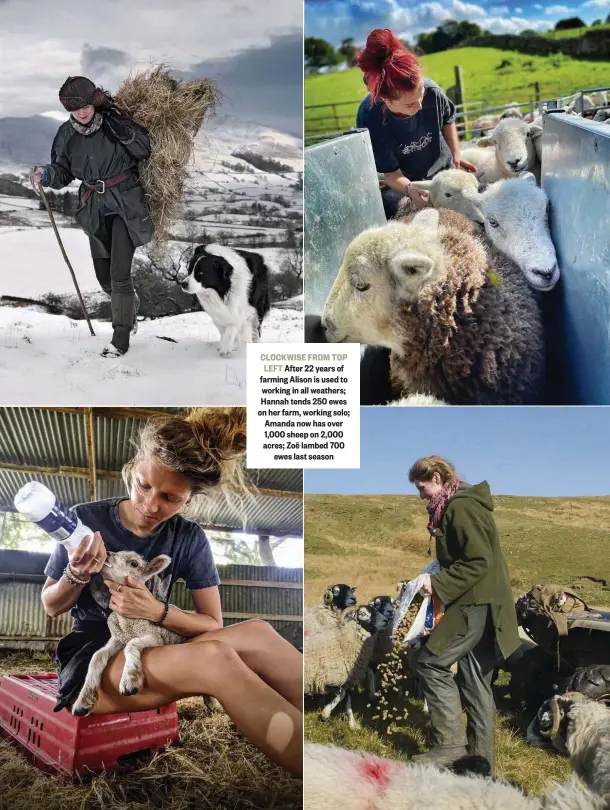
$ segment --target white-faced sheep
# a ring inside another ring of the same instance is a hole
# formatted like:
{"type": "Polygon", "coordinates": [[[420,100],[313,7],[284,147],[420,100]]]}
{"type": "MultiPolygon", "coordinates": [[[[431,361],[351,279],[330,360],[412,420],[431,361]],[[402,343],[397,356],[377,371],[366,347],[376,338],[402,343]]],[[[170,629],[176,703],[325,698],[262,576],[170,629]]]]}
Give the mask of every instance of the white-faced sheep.
{"type": "Polygon", "coordinates": [[[399,399],[386,403],[390,406],[402,407],[404,406],[413,407],[448,406],[448,403],[427,394],[414,393],[399,399]]]}
{"type": "Polygon", "coordinates": [[[377,631],[387,626],[389,620],[379,612],[368,606],[348,608],[340,617],[327,611],[327,617],[310,621],[306,612],[304,619],[305,652],[304,675],[304,695],[328,694],[329,690],[337,693],[321,712],[322,719],[328,719],[334,708],[345,698],[350,728],[356,726],[351,707],[350,690],[372,677],[370,662],[374,651],[377,631]]]}
{"type": "MultiPolygon", "coordinates": [[[[429,190],[431,204],[436,208],[444,207],[461,213],[484,228],[487,237],[494,247],[517,264],[534,290],[549,291],[557,284],[560,274],[555,249],[551,238],[548,217],[549,200],[544,190],[538,187],[532,174],[527,172],[520,178],[497,181],[479,193],[475,175],[459,170],[451,169],[438,173],[432,180],[413,182],[414,187],[429,190]]],[[[398,217],[402,213],[399,204],[398,217]]]]}
{"type": "MultiPolygon", "coordinates": [[[[123,695],[133,695],[141,689],[143,682],[143,674],[141,664],[141,652],[147,648],[185,642],[184,637],[166,628],[158,626],[145,619],[133,619],[124,617],[113,611],[108,618],[108,626],[112,636],[103,648],[94,653],[90,662],[85,682],[71,711],[74,715],[83,716],[88,714],[97,701],[103,673],[111,657],[123,649],[125,656],[125,663],[118,691],[123,695]]],[[[128,551],[106,552],[106,560],[101,571],[103,578],[124,585],[127,576],[143,584],[164,569],[171,563],[171,558],[166,555],[159,555],[148,563],[136,552],[128,551]]]]}
{"type": "Polygon", "coordinates": [[[534,143],[542,134],[542,128],[534,124],[528,124],[518,119],[509,118],[501,120],[491,133],[477,141],[477,145],[460,150],[462,158],[471,162],[482,172],[481,182],[485,184],[504,178],[517,177],[521,171],[530,171],[536,176],[536,181],[540,184],[540,160],[534,143]]]}
{"type": "Polygon", "coordinates": [[[416,392],[429,394],[450,404],[539,404],[542,398],[544,374],[544,343],[541,317],[535,298],[518,267],[491,246],[485,246],[475,232],[476,226],[459,213],[445,210],[426,209],[413,216],[408,223],[395,222],[360,233],[350,244],[324,309],[323,322],[329,342],[357,342],[389,347],[393,399],[416,392]]]}
{"type": "Polygon", "coordinates": [[[386,810],[419,810],[422,806],[436,810],[608,810],[610,806],[610,750],[607,746],[610,735],[610,709],[579,696],[567,710],[568,721],[554,738],[557,747],[567,751],[574,769],[587,781],[588,789],[572,778],[566,784],[553,786],[547,796],[541,799],[526,796],[517,788],[502,781],[474,775],[460,775],[428,765],[413,764],[381,758],[370,754],[310,743],[304,745],[305,806],[310,810],[324,810],[336,802],[336,797],[340,796],[343,810],[356,810],[363,807],[382,807],[386,810]]]}

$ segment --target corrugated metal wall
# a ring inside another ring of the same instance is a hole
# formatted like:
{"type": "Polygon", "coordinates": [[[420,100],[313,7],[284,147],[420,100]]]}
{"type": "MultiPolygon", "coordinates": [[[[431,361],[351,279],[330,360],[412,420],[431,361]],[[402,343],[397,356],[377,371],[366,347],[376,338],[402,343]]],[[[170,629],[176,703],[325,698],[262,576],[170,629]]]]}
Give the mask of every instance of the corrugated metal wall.
{"type": "MultiPolygon", "coordinates": [[[[227,625],[249,618],[262,618],[268,621],[284,636],[297,646],[302,647],[302,616],[303,610],[302,569],[248,566],[244,565],[234,566],[219,566],[221,602],[227,625]]],[[[0,647],[24,646],[31,642],[36,644],[53,642],[70,632],[72,621],[69,613],[54,619],[47,616],[42,607],[40,596],[45,577],[39,574],[5,574],[0,574],[0,647]]],[[[194,606],[190,594],[183,582],[177,582],[172,589],[171,602],[184,610],[193,610],[194,606]]]]}

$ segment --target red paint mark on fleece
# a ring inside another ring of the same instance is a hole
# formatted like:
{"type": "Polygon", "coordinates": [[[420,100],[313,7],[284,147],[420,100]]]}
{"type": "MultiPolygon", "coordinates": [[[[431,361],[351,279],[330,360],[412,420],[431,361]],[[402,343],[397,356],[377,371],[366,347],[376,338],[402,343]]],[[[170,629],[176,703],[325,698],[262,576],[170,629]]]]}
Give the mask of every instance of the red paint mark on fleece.
{"type": "Polygon", "coordinates": [[[310,632],[307,630],[305,630],[304,633],[304,637],[305,637],[309,636],[310,632]]]}
{"type": "Polygon", "coordinates": [[[365,760],[359,764],[358,769],[362,777],[374,783],[377,783],[380,790],[385,790],[390,780],[389,774],[390,770],[390,765],[379,760],[365,760]]]}

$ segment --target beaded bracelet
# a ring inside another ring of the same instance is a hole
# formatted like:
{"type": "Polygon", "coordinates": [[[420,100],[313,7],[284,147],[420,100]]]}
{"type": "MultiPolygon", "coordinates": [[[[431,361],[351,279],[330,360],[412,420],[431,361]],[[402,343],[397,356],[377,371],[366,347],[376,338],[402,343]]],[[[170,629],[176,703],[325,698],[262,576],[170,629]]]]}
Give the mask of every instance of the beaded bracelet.
{"type": "Polygon", "coordinates": [[[81,580],[76,576],[68,563],[66,567],[63,572],[63,576],[67,579],[70,584],[74,586],[83,586],[87,585],[90,581],[91,577],[86,580],[81,580]]]}
{"type": "Polygon", "coordinates": [[[167,617],[169,609],[169,602],[166,602],[164,607],[164,611],[162,616],[160,620],[152,622],[154,624],[158,626],[162,626],[164,621],[167,617]]]}

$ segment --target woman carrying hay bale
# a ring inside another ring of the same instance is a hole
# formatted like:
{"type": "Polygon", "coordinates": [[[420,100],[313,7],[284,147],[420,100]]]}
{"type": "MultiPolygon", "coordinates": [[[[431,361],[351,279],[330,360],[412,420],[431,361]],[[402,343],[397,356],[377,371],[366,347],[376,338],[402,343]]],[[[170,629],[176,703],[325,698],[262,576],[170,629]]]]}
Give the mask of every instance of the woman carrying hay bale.
{"type": "Polygon", "coordinates": [[[42,598],[45,611],[52,618],[71,610],[74,630],[59,642],[56,655],[59,691],[56,711],[70,706],[80,693],[92,656],[111,638],[106,619],[111,610],[129,618],[150,620],[185,637],[185,643],[147,649],[141,655],[145,685],[135,694],[127,697],[118,691],[125,661],[123,651],[112,658],[106,667],[96,703],[90,708],[93,715],[156,709],[182,698],[206,695],[214,696],[243,733],[270,758],[297,775],[302,771],[303,677],[302,655],[265,621],[249,620],[223,628],[216,568],[207,538],[200,526],[180,515],[193,498],[210,498],[221,492],[245,492],[244,467],[246,444],[246,413],[244,408],[194,409],[187,417],[172,414],[150,417],[137,441],[135,457],[122,469],[129,496],[78,505],[74,511],[96,534],[84,540],[71,555],[58,543],[46,567],[42,598]],[[125,585],[104,580],[99,576],[108,552],[134,550],[147,560],[165,553],[172,559],[169,567],[145,586],[129,578],[125,585]],[[183,579],[192,596],[195,612],[186,612],[167,604],[174,581],[183,579]]]}
{"type": "Polygon", "coordinates": [[[65,109],[71,113],[69,120],[60,126],[52,146],[50,164],[31,169],[32,184],[61,189],[76,179],[81,180],[76,220],[89,238],[91,254],[97,278],[101,287],[111,298],[113,335],[111,341],[102,352],[103,357],[120,357],[128,351],[131,332],[136,325],[138,302],[131,274],[132,261],[136,247],[147,244],[153,238],[153,226],[138,173],[138,163],[151,154],[149,132],[119,111],[111,96],[85,77],[68,77],[59,92],[59,98],[65,109]]]}
{"type": "Polygon", "coordinates": [[[508,569],[500,548],[499,537],[493,516],[493,502],[487,481],[471,487],[460,481],[452,465],[438,455],[417,460],[409,472],[409,479],[418,489],[421,498],[428,501],[429,533],[436,538],[436,556],[442,570],[436,575],[425,574],[421,595],[435,594],[446,607],[444,616],[419,652],[416,667],[429,708],[435,747],[413,759],[448,765],[467,754],[484,758],[493,774],[495,754],[495,708],[492,689],[493,672],[499,660],[506,659],[521,646],[508,569]],[[466,710],[467,726],[465,730],[462,715],[462,702],[466,710]],[[456,662],[459,668],[455,680],[451,668],[456,662]]]}
{"type": "Polygon", "coordinates": [[[428,193],[412,187],[411,181],[430,179],[441,170],[454,167],[473,172],[477,169],[472,163],[462,160],[455,121],[455,106],[436,83],[423,76],[418,60],[389,29],[375,29],[368,35],[365,47],[358,58],[358,65],[363,72],[368,94],[361,103],[357,115],[357,126],[369,130],[377,171],[385,176],[381,195],[387,219],[395,217],[398,204],[404,196],[408,196],[416,208],[428,205],[428,193]]]}

